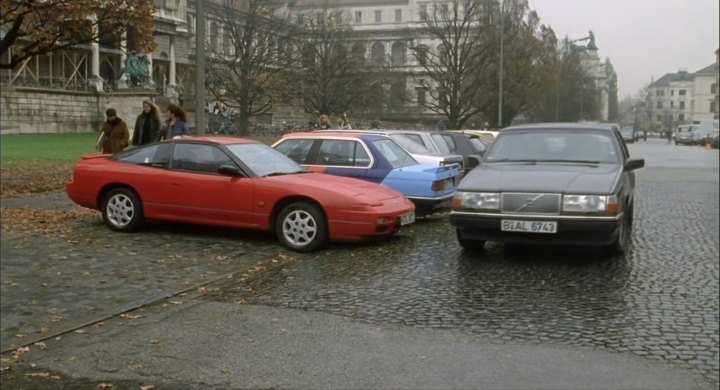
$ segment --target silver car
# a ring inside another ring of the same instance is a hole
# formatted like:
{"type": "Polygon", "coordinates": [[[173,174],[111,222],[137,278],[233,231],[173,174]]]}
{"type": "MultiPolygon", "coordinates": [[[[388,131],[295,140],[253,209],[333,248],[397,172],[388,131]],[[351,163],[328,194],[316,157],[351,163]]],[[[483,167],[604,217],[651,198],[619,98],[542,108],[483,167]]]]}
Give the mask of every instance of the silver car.
{"type": "Polygon", "coordinates": [[[454,164],[459,164],[461,173],[464,169],[464,160],[462,155],[454,154],[433,149],[432,150],[421,143],[415,142],[415,140],[400,131],[396,130],[373,129],[369,130],[362,129],[360,130],[336,130],[317,130],[320,132],[357,132],[378,134],[385,135],[391,138],[402,147],[413,157],[420,163],[435,166],[446,166],[454,164]]]}
{"type": "Polygon", "coordinates": [[[603,246],[615,253],[622,253],[628,248],[633,221],[635,178],[634,170],[644,167],[645,159],[632,159],[618,128],[593,124],[561,123],[519,125],[504,129],[486,153],[480,165],[463,178],[454,197],[450,220],[455,229],[459,243],[466,249],[481,248],[486,241],[603,246]]]}

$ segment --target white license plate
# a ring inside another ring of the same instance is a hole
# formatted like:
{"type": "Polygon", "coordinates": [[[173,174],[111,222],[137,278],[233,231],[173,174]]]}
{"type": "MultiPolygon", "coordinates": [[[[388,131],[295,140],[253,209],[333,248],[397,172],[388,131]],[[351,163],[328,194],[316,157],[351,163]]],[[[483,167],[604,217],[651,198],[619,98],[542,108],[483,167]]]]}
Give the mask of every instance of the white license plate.
{"type": "Polygon", "coordinates": [[[557,233],[557,222],[553,221],[531,221],[509,220],[501,220],[501,230],[504,231],[518,232],[537,233],[548,233],[550,234],[557,233]]]}
{"type": "Polygon", "coordinates": [[[404,214],[400,216],[400,225],[402,226],[410,224],[414,222],[415,222],[415,213],[413,212],[409,212],[411,213],[404,214]]]}

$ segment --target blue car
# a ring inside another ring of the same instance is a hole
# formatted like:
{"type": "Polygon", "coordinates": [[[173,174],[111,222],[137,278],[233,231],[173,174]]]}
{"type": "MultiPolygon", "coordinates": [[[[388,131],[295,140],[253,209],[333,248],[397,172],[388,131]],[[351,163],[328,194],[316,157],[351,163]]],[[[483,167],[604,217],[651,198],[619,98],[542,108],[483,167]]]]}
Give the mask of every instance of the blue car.
{"type": "Polygon", "coordinates": [[[273,144],[273,148],[289,157],[307,169],[318,172],[356,178],[379,183],[402,193],[415,204],[417,214],[426,214],[450,207],[452,198],[460,179],[460,165],[456,164],[441,167],[431,165],[419,164],[409,153],[393,140],[385,135],[343,132],[306,132],[287,134],[273,144]]]}

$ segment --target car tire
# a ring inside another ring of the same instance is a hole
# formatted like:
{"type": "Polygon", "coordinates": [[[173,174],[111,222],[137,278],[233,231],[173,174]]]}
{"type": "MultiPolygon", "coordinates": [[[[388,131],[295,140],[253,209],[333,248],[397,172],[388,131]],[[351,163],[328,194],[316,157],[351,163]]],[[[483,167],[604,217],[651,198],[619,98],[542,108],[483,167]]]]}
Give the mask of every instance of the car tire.
{"type": "Polygon", "coordinates": [[[621,223],[619,228],[620,230],[614,242],[607,248],[609,253],[613,255],[619,255],[624,254],[628,249],[630,244],[631,238],[632,224],[632,220],[631,215],[627,214],[621,219],[621,223]]]}
{"type": "Polygon", "coordinates": [[[475,250],[480,251],[484,250],[485,241],[481,240],[474,240],[468,239],[463,237],[461,229],[456,228],[456,233],[457,239],[460,245],[466,250],[475,250]]]}
{"type": "Polygon", "coordinates": [[[131,232],[137,230],[142,224],[144,219],[142,203],[136,193],[128,188],[115,188],[107,193],[103,199],[101,210],[104,222],[112,231],[127,232],[131,232]]]}
{"type": "Polygon", "coordinates": [[[285,246],[293,250],[300,252],[311,252],[325,245],[328,240],[328,231],[327,222],[324,213],[315,205],[305,202],[297,202],[287,205],[278,215],[275,225],[275,229],[278,240],[285,246]]]}

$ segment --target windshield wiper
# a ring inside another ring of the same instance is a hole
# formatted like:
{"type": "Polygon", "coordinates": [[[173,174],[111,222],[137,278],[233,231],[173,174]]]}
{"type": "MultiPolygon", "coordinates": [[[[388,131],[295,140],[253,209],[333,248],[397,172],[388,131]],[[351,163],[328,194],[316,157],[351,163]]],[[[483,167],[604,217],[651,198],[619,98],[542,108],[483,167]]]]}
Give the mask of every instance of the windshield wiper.
{"type": "Polygon", "coordinates": [[[299,171],[281,172],[272,172],[265,175],[262,177],[267,177],[278,176],[295,174],[302,173],[307,173],[310,171],[306,170],[297,170],[299,171]]]}
{"type": "Polygon", "coordinates": [[[502,159],[490,159],[485,161],[488,162],[509,162],[526,163],[530,163],[535,164],[539,160],[522,160],[514,159],[504,158],[502,159]]]}
{"type": "Polygon", "coordinates": [[[536,162],[540,162],[559,163],[571,163],[590,164],[599,164],[600,162],[601,161],[587,160],[581,160],[559,159],[549,159],[547,160],[536,160],[536,162]]]}

